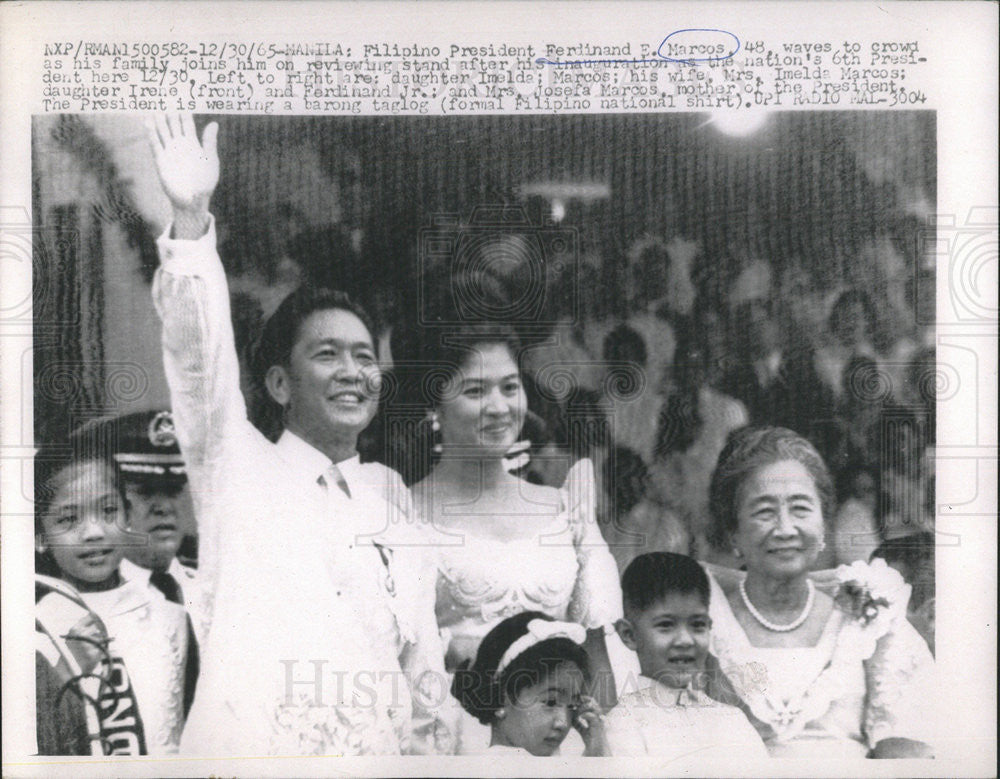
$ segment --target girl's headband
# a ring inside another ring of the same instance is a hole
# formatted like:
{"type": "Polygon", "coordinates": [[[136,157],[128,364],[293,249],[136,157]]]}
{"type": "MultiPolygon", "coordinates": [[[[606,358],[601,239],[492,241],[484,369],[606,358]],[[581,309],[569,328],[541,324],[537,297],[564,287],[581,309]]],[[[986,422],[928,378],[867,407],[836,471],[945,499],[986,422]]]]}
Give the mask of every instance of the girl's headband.
{"type": "Polygon", "coordinates": [[[578,645],[582,645],[586,638],[586,629],[581,625],[574,623],[534,619],[527,623],[527,632],[512,643],[504,653],[499,661],[496,672],[497,676],[520,655],[533,646],[545,640],[556,638],[566,638],[578,645]]]}

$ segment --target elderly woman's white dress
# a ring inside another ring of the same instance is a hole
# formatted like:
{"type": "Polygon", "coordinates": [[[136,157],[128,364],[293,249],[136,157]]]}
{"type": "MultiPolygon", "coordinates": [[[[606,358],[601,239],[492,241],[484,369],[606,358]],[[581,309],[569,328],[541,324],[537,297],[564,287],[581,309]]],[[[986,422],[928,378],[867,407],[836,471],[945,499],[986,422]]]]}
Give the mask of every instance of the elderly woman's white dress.
{"type": "MultiPolygon", "coordinates": [[[[731,586],[745,573],[711,567],[712,652],[746,706],[771,755],[816,758],[854,756],[863,757],[880,739],[899,737],[932,743],[933,735],[928,729],[927,705],[934,700],[933,659],[925,642],[905,618],[910,588],[887,567],[856,563],[851,569],[863,576],[875,576],[893,591],[889,606],[878,606],[876,617],[868,624],[842,608],[834,608],[818,642],[813,647],[767,648],[753,646],[732,610],[719,580],[731,586]]],[[[835,597],[841,585],[829,571],[813,575],[817,588],[835,597]]]]}

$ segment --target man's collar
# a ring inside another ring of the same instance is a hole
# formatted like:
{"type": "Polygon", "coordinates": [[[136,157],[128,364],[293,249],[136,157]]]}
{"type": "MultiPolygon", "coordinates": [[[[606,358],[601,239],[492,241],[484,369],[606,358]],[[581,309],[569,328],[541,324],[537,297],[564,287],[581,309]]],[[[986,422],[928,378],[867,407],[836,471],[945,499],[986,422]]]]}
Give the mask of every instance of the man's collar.
{"type": "MultiPolygon", "coordinates": [[[[313,475],[317,478],[326,473],[331,464],[330,458],[296,434],[286,429],[282,433],[276,444],[277,451],[282,458],[297,470],[313,475]]],[[[360,466],[360,456],[356,454],[351,457],[336,464],[349,488],[353,491],[358,483],[358,470],[360,466]]]]}

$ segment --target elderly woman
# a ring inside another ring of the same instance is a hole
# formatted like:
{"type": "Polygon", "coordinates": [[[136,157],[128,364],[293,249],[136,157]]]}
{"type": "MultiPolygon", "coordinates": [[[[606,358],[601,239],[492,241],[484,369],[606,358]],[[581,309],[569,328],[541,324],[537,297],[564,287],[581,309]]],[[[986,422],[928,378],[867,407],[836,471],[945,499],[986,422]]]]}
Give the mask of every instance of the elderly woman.
{"type": "Polygon", "coordinates": [[[711,601],[713,652],[774,756],[842,757],[846,754],[873,757],[926,757],[932,754],[927,741],[925,707],[934,697],[928,688],[934,664],[926,643],[905,619],[911,589],[900,576],[880,561],[843,566],[828,574],[810,573],[824,545],[824,517],[832,515],[832,482],[822,458],[807,440],[784,428],[745,428],[733,434],[719,458],[709,490],[715,544],[728,544],[745,564],[746,573],[711,566],[714,592],[711,601]]]}

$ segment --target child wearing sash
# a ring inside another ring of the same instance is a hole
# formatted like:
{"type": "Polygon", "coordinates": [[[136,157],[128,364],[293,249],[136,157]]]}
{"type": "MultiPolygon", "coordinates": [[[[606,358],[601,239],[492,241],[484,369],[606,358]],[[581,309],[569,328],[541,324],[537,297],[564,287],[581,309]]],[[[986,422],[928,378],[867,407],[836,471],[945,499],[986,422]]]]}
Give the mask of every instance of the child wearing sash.
{"type": "Polygon", "coordinates": [[[35,457],[35,499],[36,549],[39,574],[36,578],[36,730],[38,754],[140,755],[176,752],[183,724],[184,684],[188,634],[184,608],[167,600],[160,592],[139,581],[126,581],[118,571],[126,546],[144,541],[128,530],[128,506],[107,446],[78,438],[65,447],[42,448],[35,457]]]}

